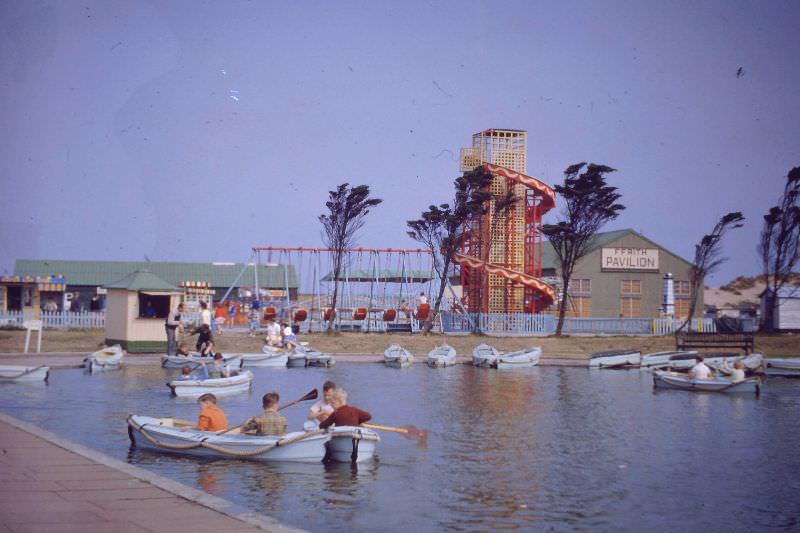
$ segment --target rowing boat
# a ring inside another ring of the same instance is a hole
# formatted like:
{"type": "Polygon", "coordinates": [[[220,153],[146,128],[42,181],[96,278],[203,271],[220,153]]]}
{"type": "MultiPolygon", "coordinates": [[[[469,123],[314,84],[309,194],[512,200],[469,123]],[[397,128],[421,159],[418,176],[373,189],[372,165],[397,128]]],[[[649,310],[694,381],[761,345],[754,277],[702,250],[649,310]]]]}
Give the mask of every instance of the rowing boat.
{"type": "MultiPolygon", "coordinates": [[[[203,362],[208,363],[213,362],[213,357],[205,356],[201,356],[196,352],[188,356],[170,355],[163,355],[161,358],[161,365],[165,368],[181,368],[187,366],[193,367],[198,365],[203,362]]],[[[234,369],[241,368],[242,364],[241,354],[223,354],[223,363],[234,369]]]]}
{"type": "Polygon", "coordinates": [[[495,368],[502,370],[504,369],[523,368],[531,367],[537,365],[542,353],[541,347],[536,346],[512,352],[504,353],[501,352],[495,363],[495,368]]]}
{"type": "Polygon", "coordinates": [[[384,351],[384,362],[386,366],[398,368],[409,368],[413,363],[414,357],[409,351],[398,345],[393,344],[384,351]]]}
{"type": "Polygon", "coordinates": [[[749,355],[730,359],[725,359],[722,364],[708,364],[709,367],[725,375],[730,375],[734,369],[733,362],[739,361],[744,365],[744,369],[746,372],[757,373],[762,373],[764,363],[763,354],[759,353],[754,353],[749,355]]]}
{"type": "Polygon", "coordinates": [[[429,352],[427,360],[427,364],[432,367],[444,367],[451,366],[456,364],[456,350],[452,347],[446,344],[438,346],[429,352]]]}
{"type": "Polygon", "coordinates": [[[279,436],[262,436],[235,434],[223,434],[176,427],[173,419],[162,419],[145,416],[130,415],[127,420],[129,437],[133,446],[164,452],[186,454],[222,458],[234,458],[266,461],[321,462],[326,452],[326,443],[331,440],[331,435],[322,431],[302,432],[294,432],[279,436]]]}
{"type": "Polygon", "coordinates": [[[174,380],[167,383],[173,395],[181,397],[196,397],[206,393],[212,393],[217,396],[222,395],[232,394],[249,390],[254,377],[251,371],[246,370],[227,378],[214,378],[202,380],[195,379],[187,380],[174,380]]]}
{"type": "Polygon", "coordinates": [[[287,352],[263,353],[251,353],[239,354],[242,362],[242,367],[286,367],[288,363],[289,355],[287,352]]]}
{"type": "Polygon", "coordinates": [[[497,361],[501,353],[493,347],[486,344],[480,344],[473,349],[473,365],[482,368],[491,368],[496,367],[497,361]]]}
{"type": "Polygon", "coordinates": [[[84,367],[91,373],[108,370],[112,370],[121,368],[122,363],[125,352],[120,345],[112,345],[114,346],[104,348],[93,353],[84,359],[84,367]]]}
{"type": "Polygon", "coordinates": [[[800,358],[793,359],[777,358],[768,358],[764,360],[765,366],[765,374],[771,376],[800,377],[800,358]]]}
{"type": "Polygon", "coordinates": [[[697,351],[665,351],[661,352],[658,352],[642,355],[640,366],[643,368],[648,368],[668,366],[672,357],[677,356],[692,358],[692,359],[697,355],[697,351]]]}
{"type": "Polygon", "coordinates": [[[654,387],[659,387],[693,391],[724,392],[743,392],[759,394],[761,382],[760,378],[756,377],[747,378],[741,381],[735,382],[729,379],[720,377],[712,379],[699,379],[691,378],[686,374],[678,372],[655,370],[653,373],[653,379],[654,387]]]}
{"type": "MultiPolygon", "coordinates": [[[[335,359],[332,355],[318,351],[309,346],[299,345],[295,349],[295,356],[302,356],[304,361],[304,365],[295,365],[297,366],[314,367],[312,366],[325,367],[332,367],[335,363],[335,359]]],[[[292,366],[292,357],[290,354],[289,359],[289,366],[292,366]]]]}
{"type": "Polygon", "coordinates": [[[641,359],[641,353],[637,350],[612,350],[594,353],[590,357],[589,368],[622,368],[634,366],[639,366],[641,359]]]}
{"type": "Polygon", "coordinates": [[[42,365],[43,366],[32,367],[13,365],[0,365],[0,382],[27,382],[48,381],[49,375],[50,367],[42,365]]]}
{"type": "Polygon", "coordinates": [[[370,429],[356,426],[334,426],[328,430],[331,438],[327,445],[328,450],[327,454],[327,458],[333,461],[347,463],[367,461],[373,459],[380,437],[376,432],[370,429]]]}

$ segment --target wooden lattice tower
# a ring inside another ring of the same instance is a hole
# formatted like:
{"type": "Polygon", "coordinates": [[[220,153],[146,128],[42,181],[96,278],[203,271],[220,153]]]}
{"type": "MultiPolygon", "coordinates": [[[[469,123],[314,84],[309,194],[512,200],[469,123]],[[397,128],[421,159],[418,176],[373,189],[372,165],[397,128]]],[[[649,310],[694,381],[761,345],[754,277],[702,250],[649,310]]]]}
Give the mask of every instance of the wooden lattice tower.
{"type": "MultiPolygon", "coordinates": [[[[492,197],[485,215],[472,221],[465,230],[462,252],[484,262],[536,277],[541,277],[541,215],[536,208],[541,198],[536,192],[515,180],[495,174],[490,187],[492,197]],[[495,213],[495,198],[503,197],[510,189],[520,201],[502,213],[495,213]]],[[[541,306],[537,305],[534,291],[501,275],[492,274],[485,270],[462,266],[462,285],[468,309],[473,312],[522,313],[538,310],[541,306]]],[[[527,132],[522,130],[490,129],[472,135],[472,147],[461,149],[461,171],[468,171],[486,163],[499,166],[514,172],[526,174],[527,150],[527,132]]]]}

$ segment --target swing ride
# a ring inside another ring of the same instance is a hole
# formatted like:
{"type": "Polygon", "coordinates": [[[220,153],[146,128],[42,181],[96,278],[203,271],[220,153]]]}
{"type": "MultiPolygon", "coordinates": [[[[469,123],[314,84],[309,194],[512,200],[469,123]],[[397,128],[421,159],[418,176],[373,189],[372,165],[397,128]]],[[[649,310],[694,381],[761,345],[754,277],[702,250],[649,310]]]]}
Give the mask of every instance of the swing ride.
{"type": "Polygon", "coordinates": [[[334,249],[325,248],[282,247],[257,247],[253,249],[258,266],[264,258],[268,265],[276,264],[293,266],[297,276],[299,288],[296,297],[292,298],[289,289],[289,275],[285,276],[284,291],[270,291],[262,318],[283,321],[306,332],[322,331],[332,320],[341,331],[383,332],[388,331],[415,331],[431,315],[427,297],[438,290],[438,279],[433,268],[431,251],[418,249],[381,249],[353,248],[344,254],[343,263],[338,279],[334,279],[332,263],[334,249]],[[331,307],[334,286],[337,281],[339,286],[336,310],[331,307]]]}

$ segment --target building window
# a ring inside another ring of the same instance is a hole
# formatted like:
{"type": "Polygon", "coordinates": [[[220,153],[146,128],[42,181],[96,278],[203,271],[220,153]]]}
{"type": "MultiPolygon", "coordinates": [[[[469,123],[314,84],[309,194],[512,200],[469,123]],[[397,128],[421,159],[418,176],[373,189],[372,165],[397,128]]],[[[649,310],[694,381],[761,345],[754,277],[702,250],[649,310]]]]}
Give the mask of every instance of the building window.
{"type": "Polygon", "coordinates": [[[591,294],[591,279],[575,279],[571,280],[569,293],[568,306],[566,316],[577,317],[592,317],[591,305],[592,301],[591,294]]]}
{"type": "Polygon", "coordinates": [[[641,280],[622,280],[621,285],[620,312],[620,316],[626,318],[641,317],[641,280]]]}
{"type": "Polygon", "coordinates": [[[170,295],[159,295],[140,292],[138,296],[139,309],[138,318],[157,318],[162,319],[166,318],[170,311],[170,295]]]}
{"type": "Polygon", "coordinates": [[[684,318],[688,317],[690,304],[690,285],[689,281],[678,281],[674,281],[675,311],[675,316],[679,318],[684,318]]]}

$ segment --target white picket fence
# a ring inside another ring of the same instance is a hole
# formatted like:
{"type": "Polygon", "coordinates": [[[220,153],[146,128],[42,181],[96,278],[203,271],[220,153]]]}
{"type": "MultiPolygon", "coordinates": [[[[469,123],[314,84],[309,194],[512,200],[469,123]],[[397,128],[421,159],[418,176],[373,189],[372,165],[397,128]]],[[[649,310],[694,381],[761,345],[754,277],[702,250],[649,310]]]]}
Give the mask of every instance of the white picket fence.
{"type": "MultiPolygon", "coordinates": [[[[50,312],[42,311],[39,318],[43,323],[43,328],[62,329],[101,329],[105,327],[105,311],[94,312],[90,311],[78,312],[50,312]]],[[[0,326],[13,327],[22,328],[25,320],[33,319],[33,314],[20,311],[6,311],[0,313],[0,326]]]]}

